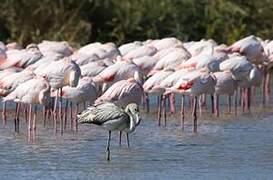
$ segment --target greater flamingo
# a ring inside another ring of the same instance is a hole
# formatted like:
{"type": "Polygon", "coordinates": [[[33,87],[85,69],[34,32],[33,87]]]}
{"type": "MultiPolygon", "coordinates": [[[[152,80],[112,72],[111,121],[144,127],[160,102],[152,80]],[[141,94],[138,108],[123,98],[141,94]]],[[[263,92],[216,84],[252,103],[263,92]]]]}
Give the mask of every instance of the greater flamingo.
{"type": "Polygon", "coordinates": [[[126,131],[127,133],[131,133],[135,131],[135,128],[139,125],[140,121],[140,114],[138,106],[134,103],[128,104],[124,110],[112,103],[104,103],[96,106],[90,107],[89,107],[79,115],[78,114],[79,122],[80,123],[82,123],[95,124],[107,130],[108,130],[109,135],[108,136],[107,149],[106,147],[107,155],[107,159],[109,162],[110,158],[110,148],[111,132],[114,131],[126,131]]]}

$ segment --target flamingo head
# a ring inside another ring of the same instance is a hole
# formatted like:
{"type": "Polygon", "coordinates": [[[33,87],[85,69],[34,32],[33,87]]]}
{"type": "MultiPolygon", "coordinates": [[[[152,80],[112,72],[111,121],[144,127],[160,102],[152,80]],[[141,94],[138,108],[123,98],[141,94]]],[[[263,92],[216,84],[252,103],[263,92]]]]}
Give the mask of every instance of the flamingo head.
{"type": "Polygon", "coordinates": [[[79,84],[78,83],[81,75],[82,74],[77,71],[71,71],[69,74],[69,86],[74,87],[75,87],[79,84]]]}
{"type": "Polygon", "coordinates": [[[51,96],[49,95],[51,95],[50,88],[49,84],[47,84],[44,90],[42,90],[39,94],[39,103],[43,105],[48,108],[52,106],[51,96]]]}
{"type": "Polygon", "coordinates": [[[139,84],[143,85],[144,81],[144,78],[142,73],[138,71],[135,71],[134,74],[134,78],[139,84]]]}
{"type": "Polygon", "coordinates": [[[136,126],[139,125],[140,121],[141,121],[139,108],[137,104],[133,103],[131,103],[127,105],[125,109],[125,112],[129,114],[130,118],[130,131],[133,132],[136,126]]]}

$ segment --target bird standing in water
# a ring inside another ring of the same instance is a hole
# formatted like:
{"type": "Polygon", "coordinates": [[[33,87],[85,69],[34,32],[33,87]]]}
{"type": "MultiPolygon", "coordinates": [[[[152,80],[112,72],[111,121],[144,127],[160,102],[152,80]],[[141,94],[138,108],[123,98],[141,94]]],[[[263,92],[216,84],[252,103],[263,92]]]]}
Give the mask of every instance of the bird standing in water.
{"type": "Polygon", "coordinates": [[[138,105],[134,103],[128,104],[124,110],[120,108],[113,103],[111,103],[107,102],[107,103],[100,104],[95,106],[90,106],[79,115],[78,116],[78,122],[81,123],[95,124],[107,130],[108,130],[109,134],[108,138],[107,147],[106,152],[107,150],[107,159],[109,162],[110,158],[110,148],[111,132],[114,131],[124,131],[128,133],[132,133],[139,124],[140,122],[140,114],[138,105]]]}

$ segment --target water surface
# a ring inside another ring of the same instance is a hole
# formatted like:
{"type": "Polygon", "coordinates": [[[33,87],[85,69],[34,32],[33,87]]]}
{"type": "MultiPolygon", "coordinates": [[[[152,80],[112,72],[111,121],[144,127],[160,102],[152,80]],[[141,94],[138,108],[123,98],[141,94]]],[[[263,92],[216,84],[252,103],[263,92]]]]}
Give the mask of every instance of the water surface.
{"type": "Polygon", "coordinates": [[[44,128],[40,118],[37,140],[33,143],[27,142],[26,122],[22,121],[19,136],[13,132],[13,123],[10,117],[6,128],[0,125],[0,179],[16,180],[21,179],[273,179],[273,115],[270,108],[254,108],[251,114],[247,113],[237,115],[224,113],[221,118],[216,119],[208,113],[204,112],[198,121],[198,134],[192,133],[192,123],[189,116],[187,119],[184,133],[180,128],[179,115],[168,115],[167,127],[157,127],[155,110],[150,114],[143,113],[143,120],[135,133],[130,136],[131,148],[126,147],[126,142],[124,137],[122,147],[118,147],[118,133],[113,133],[111,145],[111,162],[106,162],[105,149],[108,132],[95,126],[81,125],[77,134],[67,130],[63,135],[54,136],[51,123],[44,128]]]}

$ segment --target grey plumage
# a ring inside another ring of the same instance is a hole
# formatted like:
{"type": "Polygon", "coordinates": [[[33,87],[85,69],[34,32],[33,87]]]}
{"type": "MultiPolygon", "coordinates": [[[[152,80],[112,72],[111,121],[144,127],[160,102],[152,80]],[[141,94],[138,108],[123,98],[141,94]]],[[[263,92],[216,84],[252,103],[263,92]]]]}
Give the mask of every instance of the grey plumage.
{"type": "Polygon", "coordinates": [[[108,161],[110,158],[110,152],[109,147],[111,136],[111,131],[124,131],[128,133],[130,133],[134,131],[136,127],[140,122],[139,111],[138,105],[134,103],[128,104],[124,110],[120,108],[113,103],[105,102],[107,103],[100,104],[93,106],[89,107],[85,110],[79,115],[77,116],[78,118],[78,122],[81,123],[95,124],[102,127],[107,130],[109,131],[109,135],[107,149],[108,154],[107,159],[108,161]]]}

